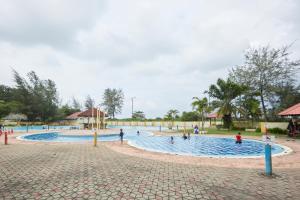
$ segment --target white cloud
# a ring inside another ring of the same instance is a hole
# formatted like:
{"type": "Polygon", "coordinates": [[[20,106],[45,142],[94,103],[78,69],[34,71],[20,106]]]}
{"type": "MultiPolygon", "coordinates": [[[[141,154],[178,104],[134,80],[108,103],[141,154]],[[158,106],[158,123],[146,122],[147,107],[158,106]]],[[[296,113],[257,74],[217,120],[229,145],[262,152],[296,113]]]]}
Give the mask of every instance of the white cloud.
{"type": "Polygon", "coordinates": [[[296,0],[240,1],[235,0],[221,1],[205,1],[191,0],[187,1],[171,0],[157,0],[149,1],[135,0],[123,1],[119,0],[101,1],[57,1],[29,1],[13,0],[11,1],[1,1],[0,14],[0,76],[1,84],[12,84],[11,67],[24,74],[33,69],[43,78],[50,78],[56,82],[62,98],[66,101],[73,96],[83,99],[89,94],[101,102],[102,93],[105,88],[110,87],[123,88],[126,97],[123,116],[129,116],[131,112],[130,96],[136,96],[136,109],[144,111],[148,117],[162,116],[169,108],[176,108],[182,111],[191,109],[190,103],[193,96],[201,96],[206,89],[220,77],[225,78],[230,67],[243,62],[243,53],[245,49],[254,44],[270,44],[277,47],[296,41],[292,48],[294,58],[299,58],[300,47],[298,23],[300,19],[299,4],[296,0]]]}

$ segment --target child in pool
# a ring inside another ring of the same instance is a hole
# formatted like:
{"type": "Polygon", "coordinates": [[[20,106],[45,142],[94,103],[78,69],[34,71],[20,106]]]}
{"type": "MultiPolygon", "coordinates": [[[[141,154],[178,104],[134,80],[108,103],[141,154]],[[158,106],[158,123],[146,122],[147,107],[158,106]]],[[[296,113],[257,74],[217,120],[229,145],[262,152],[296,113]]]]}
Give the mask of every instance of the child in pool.
{"type": "Polygon", "coordinates": [[[170,139],[171,144],[174,144],[174,137],[172,135],[170,139]]]}
{"type": "Polygon", "coordinates": [[[236,144],[241,144],[242,142],[241,133],[239,132],[236,136],[236,144]]]}

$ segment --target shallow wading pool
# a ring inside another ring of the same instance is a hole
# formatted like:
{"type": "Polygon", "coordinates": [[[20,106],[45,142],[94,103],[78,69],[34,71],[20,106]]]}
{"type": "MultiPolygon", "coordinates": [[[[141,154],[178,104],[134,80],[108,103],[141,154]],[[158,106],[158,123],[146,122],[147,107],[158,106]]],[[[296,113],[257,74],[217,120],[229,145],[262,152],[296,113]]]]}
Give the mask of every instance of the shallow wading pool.
{"type": "MultiPolygon", "coordinates": [[[[252,158],[264,156],[264,145],[261,141],[244,139],[242,144],[235,144],[235,139],[231,138],[214,137],[210,136],[194,135],[185,140],[182,137],[174,136],[174,143],[171,143],[169,136],[154,136],[149,132],[145,131],[141,131],[140,135],[136,135],[136,130],[129,130],[125,130],[124,140],[127,140],[129,145],[142,149],[155,152],[183,155],[206,157],[220,157],[243,158],[252,158]]],[[[54,132],[50,133],[44,133],[19,136],[18,139],[30,141],[51,142],[82,142],[93,141],[93,136],[91,135],[82,136],[74,135],[64,135],[59,132],[54,132]]],[[[281,145],[273,144],[272,147],[272,155],[281,155],[289,153],[290,149],[281,145]]],[[[114,134],[104,135],[97,136],[99,141],[116,141],[120,140],[119,133],[114,134]]]]}

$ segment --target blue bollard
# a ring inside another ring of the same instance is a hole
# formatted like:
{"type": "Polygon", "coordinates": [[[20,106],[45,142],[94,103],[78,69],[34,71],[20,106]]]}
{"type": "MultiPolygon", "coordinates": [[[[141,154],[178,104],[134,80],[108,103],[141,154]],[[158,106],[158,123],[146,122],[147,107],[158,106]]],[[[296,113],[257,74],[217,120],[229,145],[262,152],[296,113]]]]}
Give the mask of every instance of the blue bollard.
{"type": "Polygon", "coordinates": [[[271,146],[270,144],[266,144],[265,147],[265,172],[267,176],[271,176],[272,174],[272,161],[271,150],[271,146]]]}

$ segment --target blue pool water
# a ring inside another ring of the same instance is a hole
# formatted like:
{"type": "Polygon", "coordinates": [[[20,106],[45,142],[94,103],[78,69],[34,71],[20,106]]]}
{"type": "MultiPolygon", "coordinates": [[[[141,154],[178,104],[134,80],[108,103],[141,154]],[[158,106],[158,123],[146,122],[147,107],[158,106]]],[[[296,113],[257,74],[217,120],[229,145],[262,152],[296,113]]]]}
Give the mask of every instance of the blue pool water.
{"type": "MultiPolygon", "coordinates": [[[[200,135],[193,136],[189,139],[185,140],[181,137],[175,135],[173,145],[170,141],[170,137],[166,136],[154,136],[150,133],[142,130],[141,133],[138,137],[135,130],[125,130],[124,140],[128,140],[128,144],[132,146],[150,151],[159,152],[182,155],[204,156],[213,157],[255,157],[264,155],[264,143],[256,140],[243,140],[243,144],[235,144],[235,140],[231,138],[224,138],[205,136],[198,136],[200,135]]],[[[57,132],[51,133],[35,134],[23,136],[20,138],[23,139],[33,141],[60,142],[79,142],[92,141],[94,136],[89,135],[85,136],[67,135],[63,135],[57,132]]],[[[99,141],[115,141],[120,140],[119,134],[114,134],[97,136],[99,141]]],[[[286,150],[282,146],[273,144],[272,147],[272,155],[282,153],[286,150]]]]}
{"type": "Polygon", "coordinates": [[[121,128],[125,130],[132,131],[142,130],[145,131],[156,131],[165,130],[169,129],[167,127],[151,126],[124,126],[112,125],[108,125],[108,128],[116,128],[121,129],[121,128]]]}
{"type": "MultiPolygon", "coordinates": [[[[20,126],[10,127],[12,128],[6,127],[9,129],[13,129],[15,131],[24,131],[24,132],[28,130],[28,131],[35,130],[47,130],[48,128],[48,126],[44,125],[45,126],[41,125],[29,125],[28,127],[26,126],[20,126]]],[[[49,129],[66,130],[75,129],[79,129],[79,126],[49,126],[49,129]]]]}

